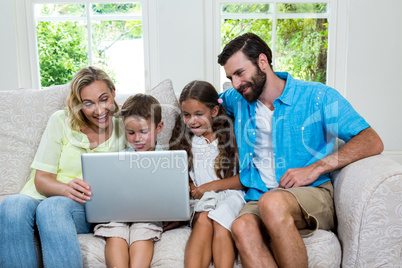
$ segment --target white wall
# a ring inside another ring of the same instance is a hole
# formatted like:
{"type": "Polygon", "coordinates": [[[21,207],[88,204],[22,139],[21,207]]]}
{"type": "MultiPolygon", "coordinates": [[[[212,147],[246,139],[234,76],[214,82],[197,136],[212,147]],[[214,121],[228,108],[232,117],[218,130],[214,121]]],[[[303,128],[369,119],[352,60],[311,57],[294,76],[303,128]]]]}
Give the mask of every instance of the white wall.
{"type": "MultiPolygon", "coordinates": [[[[400,14],[402,7],[402,0],[340,0],[338,5],[348,6],[348,11],[344,14],[339,14],[340,24],[347,22],[347,26],[342,29],[338,36],[347,42],[345,55],[337,55],[337,77],[341,77],[341,81],[334,81],[341,91],[352,104],[366,119],[380,135],[384,141],[386,153],[402,164],[402,142],[400,138],[402,131],[402,122],[400,118],[402,114],[402,88],[398,79],[402,72],[402,18],[400,14]],[[341,76],[338,72],[345,72],[341,76]]],[[[206,51],[212,51],[210,42],[206,42],[205,31],[210,30],[205,27],[203,14],[211,11],[203,9],[212,5],[204,5],[205,0],[193,0],[189,1],[175,0],[149,0],[150,6],[149,14],[154,15],[150,20],[150,49],[151,87],[166,78],[171,78],[176,91],[180,92],[186,83],[195,79],[206,79],[209,66],[205,66],[205,62],[216,64],[216,55],[212,58],[206,58],[206,51]]],[[[1,85],[0,90],[5,90],[21,87],[26,87],[30,80],[25,77],[29,75],[29,67],[23,61],[30,54],[24,43],[16,41],[16,32],[15,11],[22,12],[21,5],[22,0],[1,0],[0,7],[3,12],[0,18],[0,77],[1,85]]]]}
{"type": "Polygon", "coordinates": [[[12,0],[2,0],[0,3],[0,10],[2,10],[2,14],[0,17],[0,81],[0,85],[1,90],[8,90],[19,87],[18,62],[16,40],[15,22],[14,1],[12,0]]]}
{"type": "Polygon", "coordinates": [[[346,87],[346,97],[352,104],[358,112],[362,114],[382,138],[387,152],[393,158],[402,164],[402,86],[400,80],[402,73],[402,16],[400,16],[402,9],[402,0],[385,0],[381,1],[375,0],[349,0],[349,16],[346,87]]]}
{"type": "Polygon", "coordinates": [[[158,36],[159,42],[158,47],[159,61],[157,65],[159,76],[158,81],[168,78],[172,79],[174,88],[176,92],[180,92],[186,84],[192,80],[205,78],[204,69],[204,48],[203,5],[203,1],[199,0],[184,1],[180,0],[157,0],[158,31],[158,36]]]}

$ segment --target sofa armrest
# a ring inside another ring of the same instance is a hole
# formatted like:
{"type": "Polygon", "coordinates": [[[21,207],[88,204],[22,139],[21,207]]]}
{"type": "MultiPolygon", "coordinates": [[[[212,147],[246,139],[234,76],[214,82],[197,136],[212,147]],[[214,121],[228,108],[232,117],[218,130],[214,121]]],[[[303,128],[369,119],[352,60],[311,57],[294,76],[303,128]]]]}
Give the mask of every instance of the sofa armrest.
{"type": "Polygon", "coordinates": [[[334,173],[332,177],[334,185],[334,200],[338,223],[338,236],[341,243],[343,254],[342,267],[378,267],[383,265],[400,264],[402,238],[402,166],[384,155],[377,155],[353,163],[334,173]]]}

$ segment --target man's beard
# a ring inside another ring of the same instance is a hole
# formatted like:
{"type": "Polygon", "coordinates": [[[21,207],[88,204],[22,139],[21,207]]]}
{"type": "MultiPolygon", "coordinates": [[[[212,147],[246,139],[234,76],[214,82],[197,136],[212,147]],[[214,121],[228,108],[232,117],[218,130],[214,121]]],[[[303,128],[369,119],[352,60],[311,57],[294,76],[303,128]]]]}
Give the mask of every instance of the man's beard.
{"type": "Polygon", "coordinates": [[[240,87],[238,91],[241,92],[247,88],[250,87],[249,91],[247,94],[243,94],[243,96],[249,103],[256,101],[262,93],[266,82],[266,75],[265,73],[261,71],[259,67],[257,67],[256,70],[256,74],[251,78],[252,82],[247,82],[244,86],[240,87]]]}

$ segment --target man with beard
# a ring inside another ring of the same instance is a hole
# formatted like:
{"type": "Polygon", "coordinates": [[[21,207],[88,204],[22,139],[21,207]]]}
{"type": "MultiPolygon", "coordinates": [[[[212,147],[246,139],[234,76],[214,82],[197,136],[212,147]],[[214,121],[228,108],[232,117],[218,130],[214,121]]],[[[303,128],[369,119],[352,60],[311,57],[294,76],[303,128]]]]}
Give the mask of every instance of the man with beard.
{"type": "Polygon", "coordinates": [[[248,202],[232,225],[232,233],[244,267],[308,267],[307,254],[302,237],[312,235],[316,229],[335,230],[335,219],[333,199],[333,188],[330,180],[329,173],[360,159],[381,153],[383,149],[382,141],[375,131],[367,123],[337,91],[321,83],[300,81],[295,79],[288,73],[274,73],[271,66],[272,54],[267,44],[255,34],[248,33],[236,38],[227,44],[218,58],[218,63],[224,67],[227,76],[232,82],[233,87],[220,95],[228,114],[235,117],[235,132],[239,150],[240,162],[240,181],[248,189],[245,198],[248,202]],[[336,137],[346,142],[336,153],[332,153],[336,137]],[[270,237],[272,242],[272,252],[268,246],[270,237]]]}

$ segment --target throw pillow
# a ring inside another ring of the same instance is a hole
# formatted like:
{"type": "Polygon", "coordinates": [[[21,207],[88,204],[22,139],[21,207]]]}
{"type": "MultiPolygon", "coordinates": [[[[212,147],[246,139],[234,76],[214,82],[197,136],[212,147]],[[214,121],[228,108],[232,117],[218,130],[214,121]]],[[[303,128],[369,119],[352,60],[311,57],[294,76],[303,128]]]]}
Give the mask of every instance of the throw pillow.
{"type": "Polygon", "coordinates": [[[150,90],[145,93],[149,94],[156,98],[160,103],[162,107],[162,121],[164,122],[164,126],[161,133],[159,134],[157,139],[158,143],[165,149],[169,149],[169,141],[175,124],[175,120],[177,115],[180,111],[177,99],[173,88],[172,81],[168,79],[166,79],[156,86],[150,90]]]}

